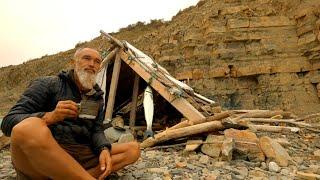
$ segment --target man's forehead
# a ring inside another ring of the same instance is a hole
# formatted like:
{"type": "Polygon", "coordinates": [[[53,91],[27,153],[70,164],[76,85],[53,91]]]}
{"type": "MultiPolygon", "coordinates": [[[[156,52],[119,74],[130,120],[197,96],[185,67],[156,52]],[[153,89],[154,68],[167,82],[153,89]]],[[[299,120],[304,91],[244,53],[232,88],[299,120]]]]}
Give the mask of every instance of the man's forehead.
{"type": "Polygon", "coordinates": [[[90,48],[85,48],[81,49],[78,53],[78,56],[90,55],[94,55],[99,57],[101,60],[100,54],[97,50],[90,48]]]}

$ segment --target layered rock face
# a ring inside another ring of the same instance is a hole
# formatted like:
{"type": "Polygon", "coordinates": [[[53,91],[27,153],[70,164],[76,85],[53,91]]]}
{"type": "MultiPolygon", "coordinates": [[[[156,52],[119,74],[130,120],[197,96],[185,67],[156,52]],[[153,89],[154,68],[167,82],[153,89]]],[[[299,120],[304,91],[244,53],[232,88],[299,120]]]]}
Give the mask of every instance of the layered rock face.
{"type": "MultiPolygon", "coordinates": [[[[217,101],[225,108],[236,109],[240,108],[245,109],[281,109],[293,111],[297,114],[305,114],[319,111],[320,107],[319,99],[320,93],[319,77],[320,59],[320,39],[319,31],[320,23],[319,8],[320,2],[312,1],[303,3],[295,1],[249,0],[244,1],[238,0],[232,0],[214,1],[208,0],[199,2],[196,7],[189,8],[176,16],[170,23],[158,31],[145,35],[146,40],[152,43],[143,48],[170,71],[177,79],[186,81],[199,92],[217,101]]],[[[146,45],[142,39],[139,43],[146,45]]]]}
{"type": "MultiPolygon", "coordinates": [[[[292,111],[296,114],[306,114],[319,111],[320,107],[320,70],[320,36],[319,32],[320,22],[320,2],[316,0],[308,0],[301,2],[297,0],[201,0],[196,6],[190,7],[180,12],[169,22],[154,21],[147,25],[140,23],[123,29],[113,35],[122,40],[126,40],[152,57],[162,65],[178,79],[186,82],[198,92],[218,102],[224,107],[230,109],[280,109],[292,111]]],[[[70,59],[74,50],[70,50],[53,56],[49,56],[15,67],[4,68],[0,74],[2,81],[0,90],[15,92],[17,95],[26,86],[27,82],[37,76],[56,73],[58,68],[63,68],[66,62],[62,60],[70,59]],[[28,67],[25,72],[29,72],[26,77],[14,78],[15,86],[10,85],[10,74],[18,74],[24,67],[28,67]],[[32,67],[43,66],[46,72],[38,71],[32,67]]],[[[106,42],[99,37],[90,42],[84,43],[78,46],[86,46],[95,47],[103,51],[107,49],[106,42]]],[[[6,102],[7,93],[0,94],[6,102]]],[[[15,95],[8,104],[19,96],[15,95]]]]}

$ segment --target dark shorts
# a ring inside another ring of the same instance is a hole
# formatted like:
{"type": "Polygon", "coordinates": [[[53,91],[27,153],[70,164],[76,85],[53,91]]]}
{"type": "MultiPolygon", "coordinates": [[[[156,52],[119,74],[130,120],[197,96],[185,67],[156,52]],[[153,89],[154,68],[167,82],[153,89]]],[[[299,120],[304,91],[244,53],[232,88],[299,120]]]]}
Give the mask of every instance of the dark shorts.
{"type": "MultiPolygon", "coordinates": [[[[88,170],[92,168],[97,166],[99,163],[99,157],[93,153],[93,152],[89,145],[68,144],[67,144],[60,144],[61,147],[78,162],[84,169],[88,170]]],[[[17,169],[15,168],[17,174],[16,179],[19,180],[30,180],[32,179],[17,169]]]]}
{"type": "Polygon", "coordinates": [[[90,147],[90,145],[69,144],[68,144],[60,144],[61,147],[77,161],[83,168],[87,170],[97,166],[99,163],[99,157],[95,154],[94,153],[90,147]]]}

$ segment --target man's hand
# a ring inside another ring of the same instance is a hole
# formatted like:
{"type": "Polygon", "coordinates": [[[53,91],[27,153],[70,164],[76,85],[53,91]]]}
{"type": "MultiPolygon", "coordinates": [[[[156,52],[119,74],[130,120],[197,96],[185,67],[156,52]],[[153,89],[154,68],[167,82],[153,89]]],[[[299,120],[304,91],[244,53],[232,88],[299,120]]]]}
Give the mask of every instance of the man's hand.
{"type": "Polygon", "coordinates": [[[104,179],[106,177],[110,174],[112,169],[112,165],[110,153],[108,150],[104,149],[105,150],[102,150],[99,157],[100,169],[103,173],[100,175],[98,179],[101,180],[99,179],[104,179]]]}
{"type": "Polygon", "coordinates": [[[78,115],[78,108],[76,103],[70,100],[65,100],[67,101],[59,101],[55,109],[51,112],[46,113],[43,117],[44,120],[46,121],[47,125],[53,124],[57,122],[62,121],[66,118],[76,118],[78,115]]]}

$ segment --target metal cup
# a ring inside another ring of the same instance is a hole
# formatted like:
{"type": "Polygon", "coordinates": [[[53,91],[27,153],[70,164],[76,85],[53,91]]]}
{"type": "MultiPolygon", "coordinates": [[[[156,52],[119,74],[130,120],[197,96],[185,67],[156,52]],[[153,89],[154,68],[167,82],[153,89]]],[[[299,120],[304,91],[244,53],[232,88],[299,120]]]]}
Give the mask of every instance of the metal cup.
{"type": "Polygon", "coordinates": [[[97,117],[99,108],[99,103],[95,101],[89,100],[80,100],[82,101],[78,104],[79,113],[78,117],[82,119],[94,120],[97,117]]]}

